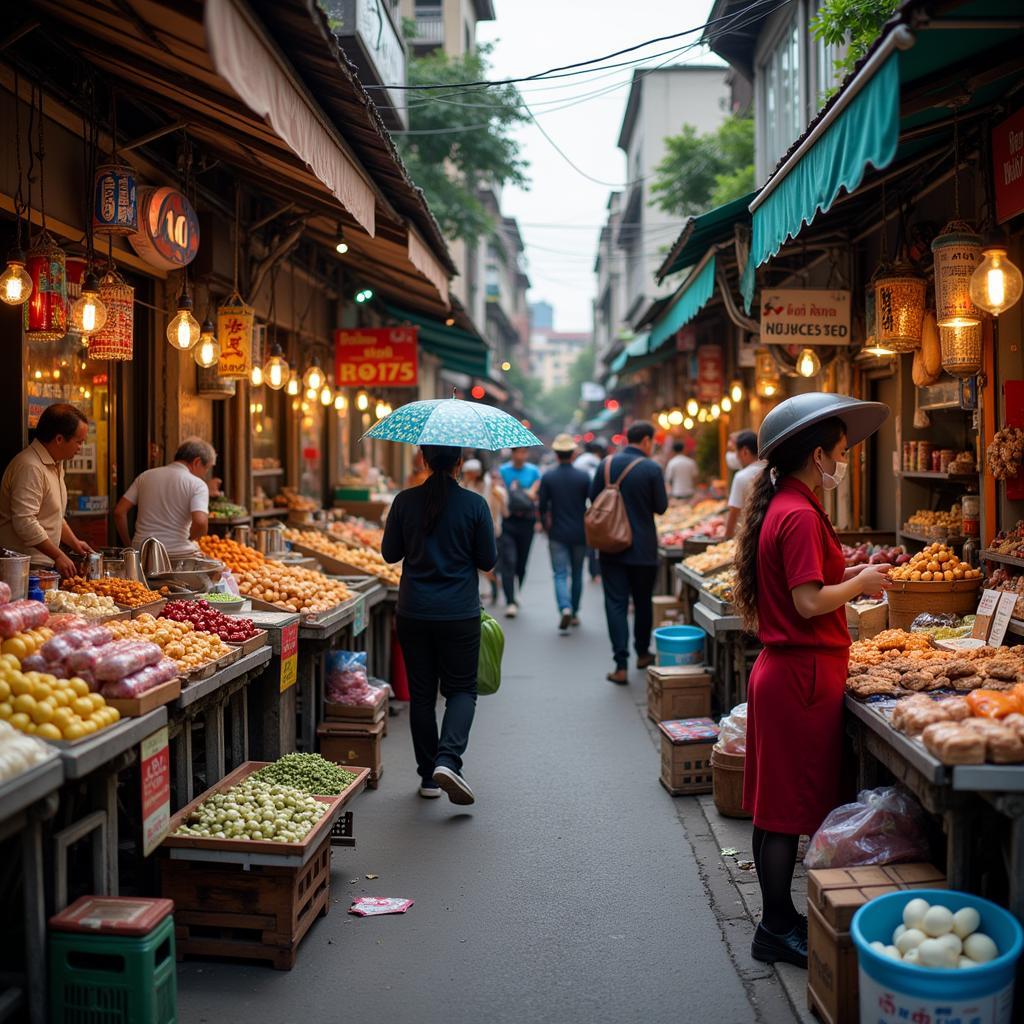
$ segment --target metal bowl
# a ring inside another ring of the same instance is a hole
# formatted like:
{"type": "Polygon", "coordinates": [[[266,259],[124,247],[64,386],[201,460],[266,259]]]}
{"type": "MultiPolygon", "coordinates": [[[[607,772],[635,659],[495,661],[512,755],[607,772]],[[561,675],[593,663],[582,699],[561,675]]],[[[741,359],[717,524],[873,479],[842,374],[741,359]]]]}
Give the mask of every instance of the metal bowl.
{"type": "Polygon", "coordinates": [[[171,558],[171,571],[166,573],[151,574],[147,577],[153,585],[172,582],[181,584],[192,591],[201,593],[209,590],[220,580],[225,568],[224,564],[218,560],[196,557],[171,558]]]}

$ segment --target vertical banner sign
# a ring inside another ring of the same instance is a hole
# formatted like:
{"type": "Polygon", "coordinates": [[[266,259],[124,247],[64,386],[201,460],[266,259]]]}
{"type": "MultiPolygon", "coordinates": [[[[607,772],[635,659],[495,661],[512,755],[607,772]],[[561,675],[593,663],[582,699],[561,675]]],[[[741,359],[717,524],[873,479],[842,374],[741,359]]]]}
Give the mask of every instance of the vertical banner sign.
{"type": "Polygon", "coordinates": [[[850,295],[849,290],[799,289],[763,289],[761,300],[761,342],[785,345],[849,345],[851,332],[850,295]]]}
{"type": "Polygon", "coordinates": [[[295,684],[297,679],[298,622],[282,627],[281,636],[280,669],[280,692],[283,692],[295,684]]]}
{"type": "Polygon", "coordinates": [[[416,387],[418,378],[418,327],[404,327],[343,329],[335,330],[335,383],[337,387],[416,387]]]}
{"type": "Polygon", "coordinates": [[[697,348],[696,356],[697,370],[697,400],[702,403],[710,403],[717,402],[722,396],[724,392],[724,378],[722,349],[715,345],[702,345],[697,348]]]}
{"type": "Polygon", "coordinates": [[[217,309],[217,338],[221,346],[221,352],[217,374],[225,379],[244,380],[248,378],[252,367],[252,349],[254,326],[254,311],[234,295],[231,300],[217,309]]]}
{"type": "Polygon", "coordinates": [[[149,856],[167,835],[169,826],[170,788],[168,730],[166,726],[143,740],[140,746],[141,804],[144,856],[149,856]]]}
{"type": "Polygon", "coordinates": [[[1024,106],[994,127],[992,131],[991,149],[994,180],[994,192],[997,223],[1003,223],[1024,210],[1024,106]]]}

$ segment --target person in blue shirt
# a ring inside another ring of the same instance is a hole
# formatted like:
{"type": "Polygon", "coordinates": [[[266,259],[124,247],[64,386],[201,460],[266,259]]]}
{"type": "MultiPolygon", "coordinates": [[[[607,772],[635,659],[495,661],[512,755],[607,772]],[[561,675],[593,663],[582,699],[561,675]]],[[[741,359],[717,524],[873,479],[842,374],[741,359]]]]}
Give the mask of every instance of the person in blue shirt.
{"type": "Polygon", "coordinates": [[[549,550],[554,579],[555,595],[560,614],[559,631],[564,635],[571,625],[579,625],[578,613],[582,593],[583,567],[586,555],[584,520],[590,486],[590,478],[587,473],[573,466],[576,445],[571,435],[562,433],[551,444],[559,463],[541,477],[539,493],[539,508],[541,521],[548,534],[549,550]]]}
{"type": "Polygon", "coordinates": [[[397,494],[386,521],[381,550],[387,563],[403,560],[396,615],[397,632],[408,674],[411,699],[410,724],[422,798],[438,797],[443,789],[454,804],[473,804],[474,794],[462,775],[462,761],[475,711],[481,629],[478,572],[493,569],[497,556],[491,513],[484,498],[458,485],[457,477],[462,465],[462,449],[448,446],[422,446],[424,462],[432,473],[424,483],[397,494]],[[446,703],[439,737],[436,716],[438,688],[446,703]]]}
{"type": "Polygon", "coordinates": [[[519,613],[516,598],[516,583],[521,588],[525,578],[527,563],[537,521],[537,499],[541,476],[537,467],[527,461],[527,448],[511,449],[511,459],[500,467],[500,473],[508,494],[508,514],[502,523],[500,562],[500,573],[506,604],[505,616],[512,619],[519,613]]]}

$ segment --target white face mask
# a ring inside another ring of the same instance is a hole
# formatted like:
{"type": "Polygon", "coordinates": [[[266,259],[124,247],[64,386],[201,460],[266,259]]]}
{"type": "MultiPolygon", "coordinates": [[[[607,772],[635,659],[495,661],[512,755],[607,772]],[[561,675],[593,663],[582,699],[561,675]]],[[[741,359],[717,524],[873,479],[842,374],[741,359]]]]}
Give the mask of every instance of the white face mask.
{"type": "Polygon", "coordinates": [[[725,461],[728,468],[733,471],[741,470],[742,466],[738,453],[735,451],[726,451],[725,461]]]}
{"type": "Polygon", "coordinates": [[[822,476],[822,487],[824,491],[836,490],[845,477],[849,463],[836,460],[834,472],[830,474],[825,472],[819,463],[817,466],[822,476]]]}

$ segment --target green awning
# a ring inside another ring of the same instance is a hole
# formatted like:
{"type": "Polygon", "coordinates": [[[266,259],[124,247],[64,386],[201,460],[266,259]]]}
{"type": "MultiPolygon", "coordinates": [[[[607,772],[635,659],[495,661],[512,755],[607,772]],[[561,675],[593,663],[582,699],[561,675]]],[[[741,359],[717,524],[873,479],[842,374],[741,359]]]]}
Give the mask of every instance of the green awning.
{"type": "Polygon", "coordinates": [[[617,373],[622,370],[629,356],[627,351],[624,348],[615,358],[612,362],[610,367],[612,372],[617,373]]]}
{"type": "Polygon", "coordinates": [[[451,371],[481,378],[488,378],[490,369],[490,350],[482,337],[385,303],[384,307],[390,316],[401,322],[418,327],[419,342],[423,349],[438,357],[445,368],[451,371]]]}
{"type": "Polygon", "coordinates": [[[669,254],[657,272],[658,280],[696,264],[702,259],[710,247],[730,240],[733,236],[735,223],[749,223],[750,217],[748,207],[757,192],[751,192],[688,220],[669,254]]]}
{"type": "Polygon", "coordinates": [[[605,427],[612,421],[623,416],[623,412],[620,408],[615,410],[604,408],[597,414],[583,423],[580,428],[587,431],[596,431],[605,427]]]}
{"type": "Polygon", "coordinates": [[[695,317],[712,296],[715,284],[716,258],[713,251],[706,255],[704,263],[695,270],[681,287],[660,318],[653,326],[650,333],[649,350],[652,352],[660,347],[683,326],[695,317]]]}

